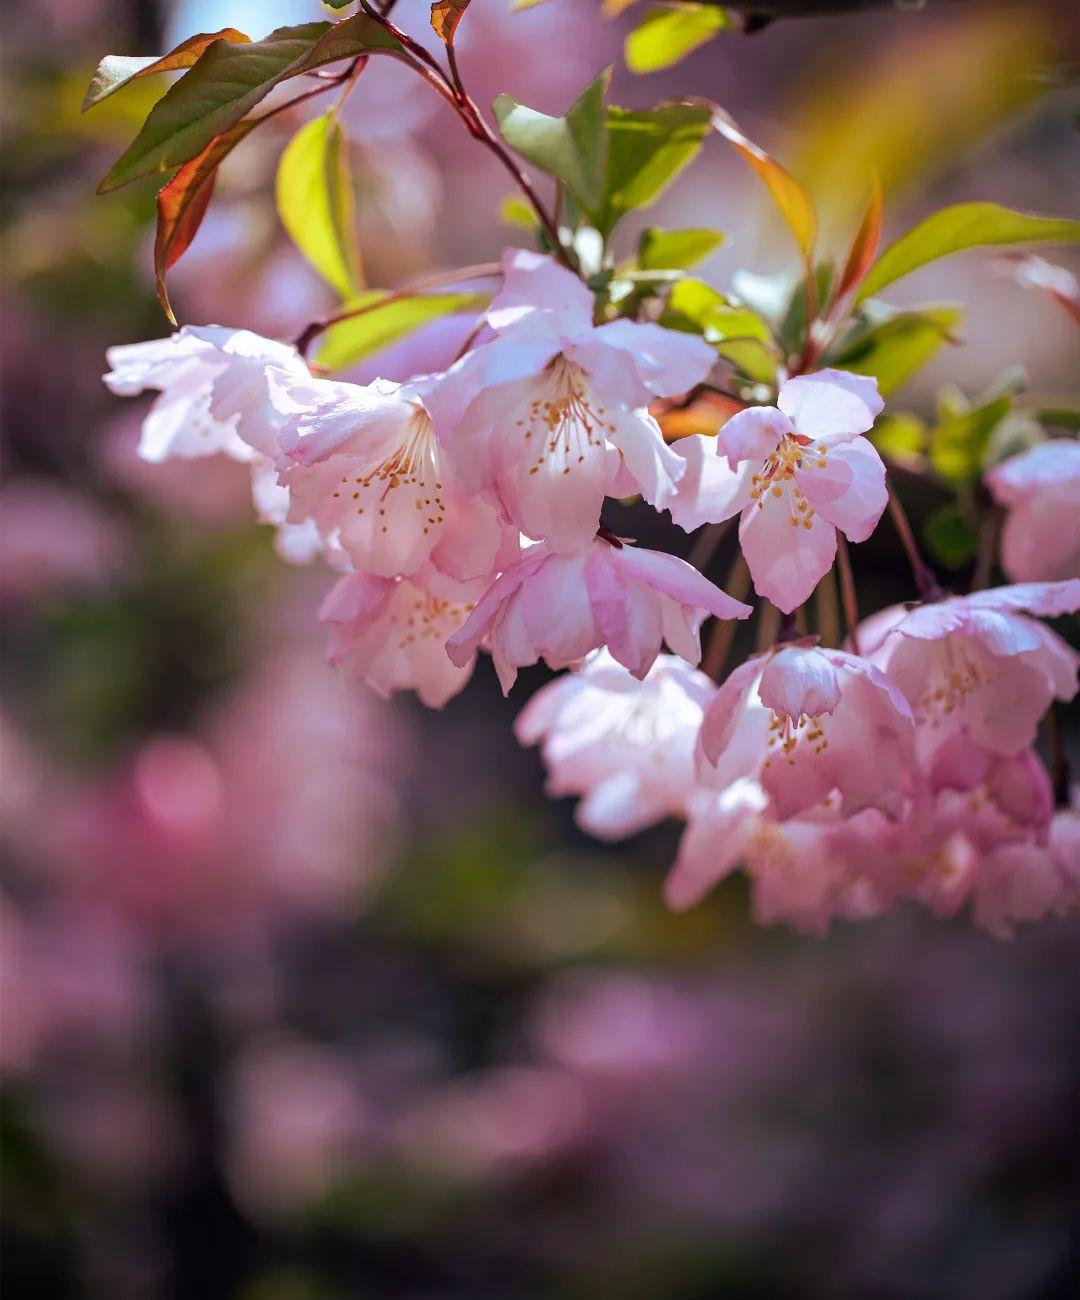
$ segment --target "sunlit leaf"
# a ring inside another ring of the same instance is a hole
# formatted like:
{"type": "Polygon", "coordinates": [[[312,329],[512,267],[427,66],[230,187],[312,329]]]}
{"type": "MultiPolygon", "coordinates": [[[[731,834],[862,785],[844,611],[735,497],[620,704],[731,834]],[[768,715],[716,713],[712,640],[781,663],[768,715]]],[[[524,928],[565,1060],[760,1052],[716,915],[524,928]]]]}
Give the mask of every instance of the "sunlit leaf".
{"type": "Polygon", "coordinates": [[[166,274],[187,249],[198,230],[211,198],[219,164],[254,126],[253,122],[240,122],[214,140],[199,155],[185,163],[159,192],[157,198],[157,224],[154,255],[156,286],[158,297],[171,323],[177,324],[169,299],[166,284],[166,274]]]}
{"type": "Polygon", "coordinates": [[[842,299],[859,285],[867,273],[877,254],[881,239],[883,215],[883,196],[880,180],[876,172],[873,174],[871,199],[851,245],[837,284],[836,293],[837,302],[842,299]]]}
{"type": "Polygon", "coordinates": [[[657,71],[673,66],[714,37],[720,31],[733,25],[733,19],[724,9],[714,5],[680,4],[673,7],[653,8],[626,37],[623,56],[630,71],[641,74],[657,71]]]}
{"type": "Polygon", "coordinates": [[[988,202],[971,202],[953,205],[931,215],[888,248],[873,266],[864,280],[857,296],[859,302],[922,266],[944,256],[971,248],[1042,242],[1080,242],[1080,220],[1044,217],[1013,210],[988,202]]]}
{"type": "Polygon", "coordinates": [[[975,477],[981,472],[988,447],[995,429],[1011,410],[1012,398],[1008,393],[971,409],[958,397],[945,394],[941,399],[938,422],[931,434],[929,454],[934,468],[945,478],[957,481],[975,477]]]}
{"type": "Polygon", "coordinates": [[[712,125],[743,157],[764,183],[794,237],[805,259],[810,257],[817,236],[817,216],[813,205],[803,186],[774,159],[745,135],[729,115],[714,107],[712,114],[712,125]]]}
{"type": "Polygon", "coordinates": [[[363,13],[332,25],[320,22],[279,29],[263,40],[239,45],[219,40],[208,47],[190,70],[156,103],[141,131],[99,186],[99,193],[111,190],[149,173],[170,170],[196,156],[216,136],[225,132],[260,102],[280,82],[335,61],[365,53],[400,49],[399,42],[363,13]]]}
{"type": "Polygon", "coordinates": [[[926,448],[928,437],[926,424],[912,412],[901,411],[883,415],[877,420],[868,436],[882,455],[889,459],[912,462],[921,457],[926,448]]]}
{"type": "MultiPolygon", "coordinates": [[[[372,355],[436,320],[455,314],[481,311],[490,301],[490,295],[471,291],[421,295],[390,301],[332,327],[326,332],[317,357],[318,364],[329,370],[339,370],[372,355]]],[[[376,303],[386,295],[374,291],[353,301],[354,306],[376,303]]]]}
{"type": "Polygon", "coordinates": [[[856,373],[874,376],[883,396],[888,396],[903,384],[934,355],[944,342],[956,342],[956,331],[963,321],[965,313],[960,306],[943,305],[897,314],[863,331],[845,343],[837,353],[829,358],[829,364],[856,373]]]}
{"type": "Polygon", "coordinates": [[[355,197],[349,165],[347,141],[337,116],[331,112],[302,126],[282,154],[277,174],[276,191],[277,208],[283,224],[301,253],[344,300],[353,297],[360,286],[360,261],[355,228],[355,197]]]}
{"type": "Polygon", "coordinates": [[[607,236],[624,214],[650,205],[698,154],[709,129],[710,110],[702,106],[674,101],[660,103],[649,109],[631,110],[613,106],[608,109],[607,120],[609,140],[607,180],[602,207],[594,213],[596,227],[607,236]]]}
{"type": "Polygon", "coordinates": [[[564,117],[553,117],[529,108],[505,93],[494,100],[493,110],[499,130],[509,145],[524,158],[565,183],[588,209],[601,203],[604,192],[606,149],[604,98],[610,79],[610,69],[605,69],[582,93],[564,117]]]}
{"type": "Polygon", "coordinates": [[[709,342],[717,346],[718,352],[756,382],[770,382],[775,378],[776,358],[771,333],[766,322],[751,308],[732,304],[722,295],[700,280],[688,278],[680,281],[672,289],[660,323],[667,327],[701,334],[709,342]]]}
{"type": "Polygon", "coordinates": [[[135,57],[111,55],[101,61],[87,90],[82,106],[83,112],[100,103],[125,85],[139,78],[154,74],[185,69],[194,65],[208,47],[217,40],[238,44],[249,43],[251,38],[234,28],[225,28],[213,33],[199,33],[188,38],[164,56],[135,57]]]}
{"type": "Polygon", "coordinates": [[[457,28],[462,19],[471,0],[436,0],[431,6],[430,19],[432,28],[442,41],[448,45],[453,44],[457,28]]]}
{"type": "Polygon", "coordinates": [[[691,267],[706,258],[724,243],[724,235],[720,231],[708,229],[691,229],[666,231],[648,227],[643,233],[639,241],[638,252],[638,264],[642,270],[650,270],[691,267]]]}

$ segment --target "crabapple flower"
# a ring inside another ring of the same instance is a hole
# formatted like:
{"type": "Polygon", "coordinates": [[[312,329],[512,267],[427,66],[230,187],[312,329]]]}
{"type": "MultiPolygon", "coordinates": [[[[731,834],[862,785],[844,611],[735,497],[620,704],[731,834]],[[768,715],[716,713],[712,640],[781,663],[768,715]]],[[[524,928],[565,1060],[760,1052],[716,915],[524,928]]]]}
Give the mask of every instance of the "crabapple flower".
{"type": "Polygon", "coordinates": [[[688,821],[675,862],[665,884],[665,899],[670,907],[681,912],[698,902],[712,887],[741,864],[751,879],[753,914],[759,924],[787,923],[802,932],[824,935],[833,917],[859,920],[881,915],[893,902],[890,892],[879,884],[872,871],[877,857],[876,838],[888,821],[872,808],[847,819],[835,798],[791,820],[778,822],[760,785],[742,778],[720,791],[697,790],[690,803],[688,821]]]}
{"type": "Polygon", "coordinates": [[[865,541],[873,531],[887,503],[884,464],[865,434],[883,407],[874,379],[831,369],[792,378],[781,386],[776,407],[756,406],[737,413],[721,427],[715,441],[715,453],[727,461],[722,470],[704,465],[705,438],[689,438],[682,454],[687,468],[674,487],[667,487],[657,504],[670,509],[675,522],[686,528],[721,521],[741,512],[739,540],[757,591],[786,613],[793,611],[812,591],[834,562],[837,529],[853,542],[865,541]]]}
{"type": "Polygon", "coordinates": [[[634,677],[603,648],[592,653],[580,670],[560,676],[537,692],[519,715],[514,729],[522,745],[542,744],[542,755],[548,771],[547,793],[553,797],[582,796],[575,815],[582,828],[602,839],[617,839],[635,833],[671,815],[683,812],[694,783],[694,749],[704,712],[716,689],[710,679],[674,655],[660,654],[642,681],[634,677]]]}
{"type": "Polygon", "coordinates": [[[706,377],[716,360],[713,348],[695,336],[624,319],[593,327],[593,295],[579,279],[550,258],[518,249],[504,254],[504,286],[487,311],[486,321],[497,337],[459,360],[430,396],[429,407],[466,490],[492,492],[508,518],[524,532],[561,550],[585,545],[596,531],[603,499],[613,491],[624,467],[638,490],[651,502],[670,492],[683,467],[680,458],[669,449],[647,407],[653,397],[679,395],[706,377]]]}
{"type": "Polygon", "coordinates": [[[698,773],[703,785],[720,790],[745,777],[756,781],[770,798],[778,819],[784,821],[815,806],[837,791],[845,817],[874,806],[891,817],[900,817],[914,770],[913,721],[909,705],[895,685],[866,660],[842,651],[789,644],[767,656],[751,658],[729,675],[706,712],[700,735],[698,773]]]}
{"type": "Polygon", "coordinates": [[[1077,878],[1080,861],[1080,813],[1064,809],[1053,818],[1047,843],[1002,843],[980,859],[973,886],[973,916],[976,924],[998,938],[1011,938],[1016,923],[1037,921],[1051,914],[1064,914],[1076,908],[1080,898],[1077,878]]]}
{"type": "Polygon", "coordinates": [[[700,659],[699,628],[707,612],[718,618],[746,618],[752,608],[728,596],[679,557],[596,538],[584,547],[563,554],[542,543],[526,548],[520,559],[497,578],[463,626],[446,643],[451,660],[463,668],[487,638],[503,691],[508,694],[520,668],[543,660],[552,668],[568,667],[605,643],[613,658],[637,678],[644,679],[660,651],[662,641],[693,665],[700,659]]]}
{"type": "Polygon", "coordinates": [[[1014,584],[920,606],[900,617],[888,610],[868,621],[861,645],[906,697],[916,718],[919,760],[929,766],[933,752],[959,731],[992,754],[1011,756],[1032,745],[1039,722],[1054,698],[1067,702],[1076,694],[1079,657],[1060,637],[1026,614],[1052,617],[1080,609],[1080,578],[1062,582],[1014,584]]]}
{"type": "Polygon", "coordinates": [[[455,585],[435,573],[427,572],[398,580],[355,572],[340,579],[325,597],[318,617],[328,628],[328,658],[349,679],[362,681],[385,697],[399,690],[413,690],[429,708],[441,708],[464,688],[471,676],[476,663],[476,650],[453,662],[445,649],[446,640],[464,624],[487,581],[455,585]]]}
{"type": "Polygon", "coordinates": [[[499,520],[495,507],[476,495],[466,496],[450,478],[422,393],[438,380],[418,380],[402,385],[380,380],[365,386],[309,380],[295,387],[276,385],[279,409],[291,408],[293,413],[278,436],[280,484],[288,490],[290,523],[311,522],[324,542],[338,545],[357,568],[381,578],[412,574],[430,560],[440,571],[459,581],[488,576],[517,555],[517,535],[499,520]]]}
{"type": "Polygon", "coordinates": [[[272,459],[277,452],[273,442],[274,414],[267,381],[268,367],[308,380],[308,368],[294,347],[246,331],[217,326],[185,327],[169,338],[109,348],[106,355],[111,369],[103,378],[108,389],[118,396],[133,396],[152,388],[160,393],[144,422],[138,454],[145,460],[157,462],[174,457],[199,457],[220,452],[238,460],[251,461],[261,454],[272,459]]]}
{"type": "Polygon", "coordinates": [[[996,501],[1008,509],[1002,535],[1002,568],[1016,582],[1063,580],[1080,577],[1080,442],[1055,438],[994,466],[985,476],[986,485],[996,501]]]}
{"type": "Polygon", "coordinates": [[[251,466],[252,499],[258,520],[276,527],[276,550],[290,563],[307,563],[326,548],[312,523],[287,523],[288,493],[278,486],[272,459],[278,455],[274,435],[280,421],[271,399],[271,374],[311,381],[307,366],[293,347],[245,331],[213,326],[185,327],[171,338],[109,348],[107,356],[112,369],[103,377],[108,389],[119,396],[132,396],[151,388],[161,390],[143,423],[138,453],[143,460],[157,463],[173,458],[189,459],[221,454],[251,466]]]}

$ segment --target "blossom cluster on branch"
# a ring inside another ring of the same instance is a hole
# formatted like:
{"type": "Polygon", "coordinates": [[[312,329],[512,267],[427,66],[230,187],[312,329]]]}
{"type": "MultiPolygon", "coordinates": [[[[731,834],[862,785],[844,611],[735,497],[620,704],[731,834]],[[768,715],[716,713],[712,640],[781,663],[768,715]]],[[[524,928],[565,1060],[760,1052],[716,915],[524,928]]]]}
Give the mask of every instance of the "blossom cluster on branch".
{"type": "MultiPolygon", "coordinates": [[[[909,899],[945,916],[966,907],[991,934],[1071,907],[1080,897],[1080,826],[1059,746],[1052,775],[1036,750],[1040,725],[1077,692],[1078,654],[1042,621],[1080,610],[1080,450],[1072,439],[1047,440],[988,469],[982,491],[1004,518],[1001,565],[1016,584],[947,595],[924,560],[885,467],[883,396],[905,378],[887,344],[897,331],[939,329],[936,317],[886,317],[887,336],[860,303],[914,267],[965,246],[1077,237],[1078,226],[975,203],[937,214],[877,258],[882,210],[877,192],[839,274],[814,262],[816,217],[800,186],[714,107],[681,100],[636,115],[667,152],[690,131],[692,148],[649,189],[619,134],[635,114],[606,105],[600,77],[561,120],[496,100],[502,143],[463,89],[444,15],[432,23],[449,51],[449,72],[384,16],[366,9],[363,52],[334,83],[348,86],[383,41],[448,100],[472,135],[505,164],[534,208],[537,251],[509,249],[496,267],[463,269],[457,282],[499,277],[462,354],[443,372],[362,385],[339,380],[305,359],[314,338],[403,296],[350,307],[305,331],[295,346],[216,326],[186,327],[168,339],[111,349],[106,382],[115,393],[159,392],[143,428],[142,455],[149,460],[222,454],[251,465],[254,506],[288,560],[322,559],[340,575],[321,606],[333,663],[383,694],[405,689],[438,708],[462,690],[486,652],[506,694],[527,665],[569,670],[536,693],[516,722],[521,743],[540,745],[552,794],[578,796],[581,825],[612,840],[674,816],[687,824],[666,893],[672,907],[687,907],[739,864],[751,877],[756,917],[821,932],[833,917],[867,918],[909,899]],[[718,241],[711,231],[647,232],[633,260],[616,262],[610,236],[620,215],[651,200],[714,129],[762,174],[803,252],[806,273],[784,323],[683,273],[718,241]],[[859,619],[848,546],[869,539],[890,508],[920,600],[859,619]],[[600,518],[606,499],[641,498],[685,532],[706,529],[698,565],[615,534],[600,518]],[[848,637],[806,634],[805,603],[840,584],[848,637]],[[758,652],[726,673],[734,621],[749,618],[751,581],[762,608],[758,652]],[[703,573],[727,522],[739,517],[730,595],[703,573]],[[558,205],[549,212],[507,145],[558,182],[558,205]],[[705,620],[713,619],[707,673],[698,669],[705,620]]],[[[942,476],[970,482],[969,446],[951,426],[929,453],[942,476]]],[[[281,75],[309,75],[356,20],[345,19],[281,75]]]]}

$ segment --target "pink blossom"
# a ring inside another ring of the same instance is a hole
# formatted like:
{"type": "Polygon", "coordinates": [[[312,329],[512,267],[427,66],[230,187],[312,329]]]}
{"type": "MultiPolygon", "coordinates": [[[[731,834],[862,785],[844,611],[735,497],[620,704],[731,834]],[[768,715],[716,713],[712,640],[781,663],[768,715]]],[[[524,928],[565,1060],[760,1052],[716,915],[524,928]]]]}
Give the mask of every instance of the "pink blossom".
{"type": "Polygon", "coordinates": [[[744,777],[758,782],[773,803],[778,818],[783,821],[821,803],[836,791],[845,817],[874,806],[891,817],[899,817],[914,773],[913,719],[906,700],[887,677],[866,660],[844,652],[790,644],[763,657],[751,658],[726,679],[705,715],[700,738],[699,778],[710,788],[721,790],[744,777]]]}
{"type": "Polygon", "coordinates": [[[1002,568],[1016,582],[1047,581],[1080,578],[1080,442],[1067,439],[1049,440],[995,466],[985,476],[986,485],[997,502],[1008,509],[1002,535],[1002,568]]]}
{"type": "Polygon", "coordinates": [[[328,627],[328,659],[343,670],[345,677],[364,682],[385,696],[399,690],[414,690],[426,706],[439,709],[462,690],[470,678],[476,661],[476,647],[453,661],[445,650],[448,638],[462,627],[485,588],[485,580],[468,584],[454,584],[429,571],[409,578],[394,579],[354,573],[341,578],[324,599],[318,618],[328,627]]]}
{"type": "Polygon", "coordinates": [[[380,380],[367,387],[307,380],[300,388],[301,403],[278,437],[280,484],[288,490],[290,523],[312,522],[324,543],[340,547],[358,569],[380,577],[408,576],[430,560],[436,568],[460,582],[488,575],[517,552],[516,534],[500,522],[495,507],[476,495],[466,496],[449,477],[445,458],[422,397],[432,380],[400,385],[380,380]]]}
{"type": "Polygon", "coordinates": [[[544,539],[557,549],[585,545],[595,532],[603,499],[614,490],[623,466],[646,499],[653,502],[672,490],[683,464],[669,448],[647,407],[652,397],[679,394],[706,377],[715,361],[714,351],[698,337],[624,319],[593,327],[593,295],[581,281],[550,258],[519,250],[504,255],[504,285],[485,318],[498,337],[462,358],[429,397],[429,406],[466,490],[493,492],[509,519],[531,537],[544,539]]]}
{"type": "Polygon", "coordinates": [[[561,554],[542,543],[530,547],[489,587],[464,625],[446,644],[452,661],[464,668],[482,642],[489,639],[492,656],[504,693],[508,693],[520,668],[543,660],[552,668],[568,667],[605,643],[613,658],[641,680],[646,676],[665,640],[672,650],[694,665],[700,658],[699,626],[707,612],[719,618],[746,618],[752,608],[731,598],[678,557],[598,539],[575,551],[561,554]]]}
{"type": "Polygon", "coordinates": [[[719,791],[699,790],[690,803],[688,821],[674,866],[665,885],[665,897],[670,907],[680,911],[692,905],[735,868],[743,864],[751,880],[754,917],[761,925],[785,922],[807,933],[823,934],[834,917],[856,920],[881,915],[893,900],[874,873],[881,830],[890,825],[880,812],[869,808],[849,819],[842,813],[837,798],[784,822],[777,822],[764,791],[755,781],[742,779],[719,791]]]}
{"type": "Polygon", "coordinates": [[[834,562],[837,530],[856,543],[870,537],[887,503],[884,465],[871,443],[860,435],[869,430],[882,407],[875,380],[831,369],[787,380],[780,389],[776,407],[752,407],[736,414],[721,428],[715,440],[715,453],[727,461],[721,468],[706,463],[708,444],[700,434],[677,448],[688,468],[662,495],[657,504],[670,509],[675,522],[688,529],[741,514],[739,537],[757,592],[788,613],[806,599],[834,562]]]}
{"type": "Polygon", "coordinates": [[[185,460],[220,454],[250,466],[253,505],[260,521],[277,527],[276,550],[290,563],[307,563],[325,548],[313,523],[287,521],[288,494],[277,485],[273,462],[278,453],[275,434],[283,419],[273,400],[272,375],[311,382],[308,370],[295,348],[245,331],[208,326],[186,328],[167,339],[110,348],[107,355],[112,369],[105,377],[105,384],[117,395],[130,396],[151,388],[161,390],[143,423],[138,452],[141,459],[155,463],[175,458],[185,460]]]}
{"type": "Polygon", "coordinates": [[[603,839],[619,839],[682,811],[694,783],[694,749],[705,708],[716,690],[710,679],[673,655],[659,655],[643,680],[636,679],[603,648],[590,655],[580,671],[565,674],[539,690],[519,716],[514,730],[523,745],[540,743],[548,772],[547,793],[553,797],[581,795],[576,817],[584,829],[603,839]]]}
{"type": "Polygon", "coordinates": [[[917,607],[901,617],[890,611],[878,616],[861,644],[907,697],[918,725],[918,747],[921,760],[928,764],[934,751],[957,731],[965,734],[979,746],[995,754],[1012,755],[1033,744],[1038,723],[1053,699],[1068,700],[1076,693],[1079,657],[1062,639],[1022,611],[1052,617],[1080,608],[1080,578],[1063,582],[1020,584],[996,588],[917,607]],[[891,623],[883,636],[877,629],[891,623]]]}
{"type": "Polygon", "coordinates": [[[981,857],[973,886],[973,916],[976,923],[998,938],[1010,938],[1016,923],[1037,921],[1051,914],[1063,914],[1076,908],[1080,900],[1077,873],[1080,868],[1080,813],[1064,809],[1053,818],[1047,844],[1026,842],[1000,844],[981,857]]]}

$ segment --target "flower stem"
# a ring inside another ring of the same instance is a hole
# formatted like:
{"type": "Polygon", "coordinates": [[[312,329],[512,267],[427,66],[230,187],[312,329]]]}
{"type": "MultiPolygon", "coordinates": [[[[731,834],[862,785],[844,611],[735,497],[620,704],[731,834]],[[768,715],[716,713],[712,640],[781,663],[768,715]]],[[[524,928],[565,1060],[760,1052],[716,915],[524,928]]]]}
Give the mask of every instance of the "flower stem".
{"type": "Polygon", "coordinates": [[[849,640],[853,651],[856,655],[860,654],[858,632],[859,614],[854,580],[846,538],[838,530],[837,535],[837,567],[839,572],[841,597],[849,640]]]}
{"type": "Polygon", "coordinates": [[[902,545],[912,570],[913,577],[921,599],[925,601],[934,601],[942,599],[944,595],[933,574],[923,560],[908,517],[896,491],[890,483],[888,491],[888,507],[902,545]]]}
{"type": "MultiPolygon", "coordinates": [[[[721,681],[736,631],[736,620],[718,619],[713,623],[701,665],[702,671],[717,683],[721,681]]],[[[724,590],[738,600],[744,599],[750,588],[750,574],[740,550],[736,555],[724,585],[724,590]]]]}

